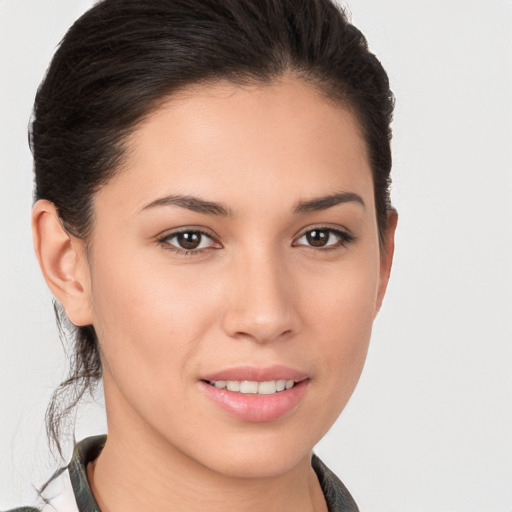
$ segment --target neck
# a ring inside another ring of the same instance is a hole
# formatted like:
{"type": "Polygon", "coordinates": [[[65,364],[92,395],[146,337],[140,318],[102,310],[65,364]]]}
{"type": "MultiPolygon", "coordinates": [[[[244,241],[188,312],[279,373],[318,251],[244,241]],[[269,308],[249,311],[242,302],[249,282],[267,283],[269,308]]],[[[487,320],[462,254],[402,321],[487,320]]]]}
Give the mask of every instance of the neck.
{"type": "Polygon", "coordinates": [[[125,438],[119,438],[111,432],[101,455],[88,466],[88,477],[94,495],[102,512],[133,512],[142,510],[184,512],[204,511],[215,512],[237,511],[242,512],[264,511],[273,512],[323,512],[327,510],[316,475],[311,467],[309,456],[285,474],[261,478],[239,478],[227,475],[219,475],[182,454],[162,457],[162,452],[155,443],[147,444],[139,436],[132,442],[125,438]]]}

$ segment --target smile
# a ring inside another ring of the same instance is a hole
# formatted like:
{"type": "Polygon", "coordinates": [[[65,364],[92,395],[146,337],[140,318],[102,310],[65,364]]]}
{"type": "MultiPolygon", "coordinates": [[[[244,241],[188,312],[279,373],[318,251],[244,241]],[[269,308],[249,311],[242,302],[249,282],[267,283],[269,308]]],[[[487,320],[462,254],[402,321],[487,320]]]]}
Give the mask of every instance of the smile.
{"type": "Polygon", "coordinates": [[[208,381],[208,384],[219,389],[226,389],[229,391],[245,394],[249,394],[270,395],[291,389],[297,382],[293,380],[279,379],[280,380],[258,381],[251,381],[245,380],[241,381],[231,380],[226,380],[208,381]]]}
{"type": "Polygon", "coordinates": [[[310,386],[310,377],[301,372],[283,367],[275,367],[264,369],[246,367],[223,371],[204,377],[200,381],[202,391],[212,402],[230,415],[240,420],[252,422],[269,422],[291,414],[299,405],[310,386]]]}

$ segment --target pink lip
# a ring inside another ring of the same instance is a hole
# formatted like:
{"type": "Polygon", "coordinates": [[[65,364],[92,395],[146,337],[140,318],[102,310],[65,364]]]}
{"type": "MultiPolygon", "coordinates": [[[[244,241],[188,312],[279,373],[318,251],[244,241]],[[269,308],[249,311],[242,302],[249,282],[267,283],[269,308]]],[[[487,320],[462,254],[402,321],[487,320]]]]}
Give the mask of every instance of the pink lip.
{"type": "Polygon", "coordinates": [[[227,369],[205,376],[200,382],[201,390],[222,409],[232,416],[244,421],[255,422],[268,422],[276,420],[294,410],[299,404],[306,392],[310,381],[307,375],[301,372],[281,366],[273,366],[266,368],[242,367],[227,369]],[[295,380],[296,384],[290,389],[270,395],[245,394],[217,388],[208,383],[221,380],[252,381],[269,381],[278,379],[295,380]]]}
{"type": "Polygon", "coordinates": [[[261,382],[281,379],[288,380],[294,380],[297,382],[307,379],[308,375],[288,367],[277,365],[263,368],[247,366],[248,367],[237,367],[226,369],[201,377],[201,380],[213,382],[221,380],[250,381],[257,381],[261,382]]]}

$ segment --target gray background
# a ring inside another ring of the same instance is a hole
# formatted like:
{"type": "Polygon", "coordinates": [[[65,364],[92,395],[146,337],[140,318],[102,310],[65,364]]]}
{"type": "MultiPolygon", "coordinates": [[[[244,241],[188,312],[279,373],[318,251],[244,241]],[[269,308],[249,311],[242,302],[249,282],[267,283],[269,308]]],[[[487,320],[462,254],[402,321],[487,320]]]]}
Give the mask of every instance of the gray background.
{"type": "MultiPolygon", "coordinates": [[[[356,393],[340,420],[317,448],[318,453],[347,484],[363,511],[512,512],[512,176],[512,0],[353,0],[348,3],[354,23],[361,28],[388,71],[397,100],[394,128],[394,201],[400,214],[395,265],[387,298],[376,324],[367,365],[356,393]]],[[[32,253],[29,225],[32,183],[30,154],[25,140],[33,96],[56,45],[73,20],[93,2],[89,0],[0,0],[0,509],[32,501],[33,487],[49,477],[57,463],[51,460],[44,436],[43,415],[50,393],[63,376],[66,362],[54,327],[51,297],[41,278],[32,253]]],[[[101,407],[93,404],[82,409],[76,438],[106,430],[101,407]]]]}

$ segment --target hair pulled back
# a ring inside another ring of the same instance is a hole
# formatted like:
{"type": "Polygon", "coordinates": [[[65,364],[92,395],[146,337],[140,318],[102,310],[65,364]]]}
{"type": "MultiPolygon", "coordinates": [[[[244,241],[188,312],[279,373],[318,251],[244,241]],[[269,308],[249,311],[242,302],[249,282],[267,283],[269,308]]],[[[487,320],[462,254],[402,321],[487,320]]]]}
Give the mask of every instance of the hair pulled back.
{"type": "MultiPolygon", "coordinates": [[[[387,225],[391,161],[390,138],[393,98],[386,73],[377,59],[369,50],[364,35],[348,22],[342,10],[329,0],[103,0],[83,15],[70,29],[59,46],[36,96],[30,138],[34,158],[35,199],[47,199],[55,204],[63,225],[70,234],[86,241],[94,222],[92,197],[118,170],[123,160],[125,141],[142,120],[173,94],[193,84],[224,80],[242,84],[266,84],[288,72],[316,86],[325,96],[350,108],[358,120],[366,145],[373,175],[377,219],[381,240],[387,225]]],[[[63,421],[88,390],[92,390],[102,377],[97,337],[93,326],[73,327],[58,304],[56,308],[61,329],[75,336],[69,376],[54,393],[47,414],[47,433],[62,455],[59,439],[63,421]]]]}

